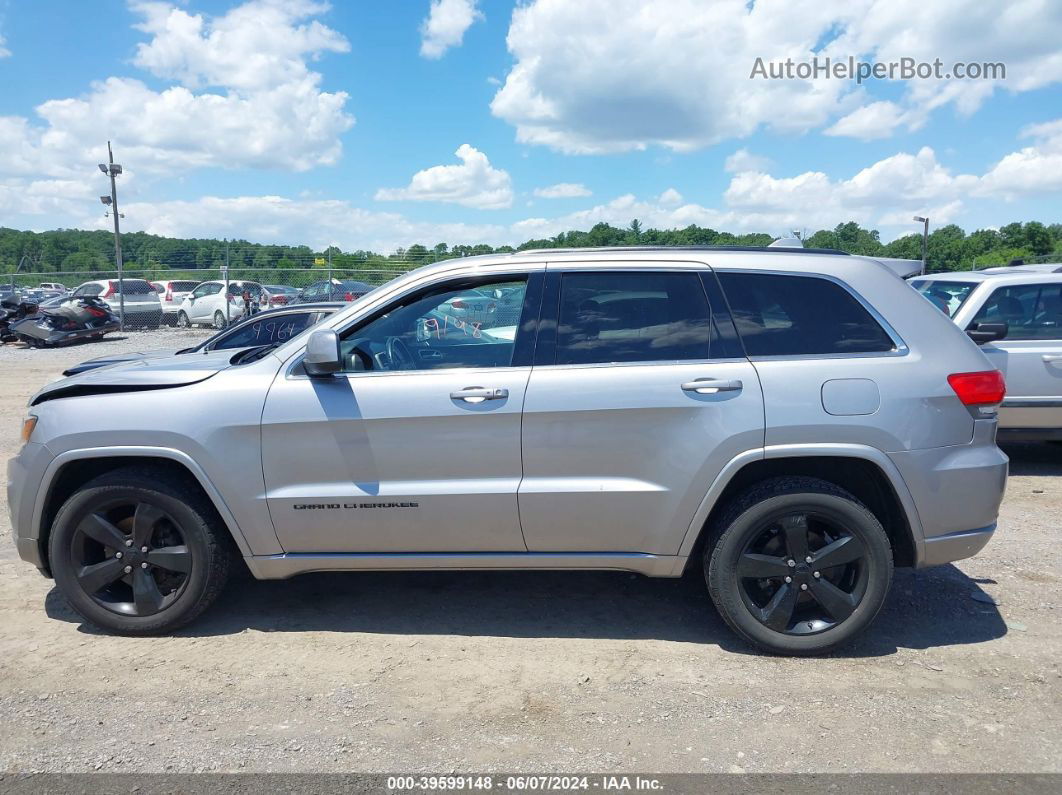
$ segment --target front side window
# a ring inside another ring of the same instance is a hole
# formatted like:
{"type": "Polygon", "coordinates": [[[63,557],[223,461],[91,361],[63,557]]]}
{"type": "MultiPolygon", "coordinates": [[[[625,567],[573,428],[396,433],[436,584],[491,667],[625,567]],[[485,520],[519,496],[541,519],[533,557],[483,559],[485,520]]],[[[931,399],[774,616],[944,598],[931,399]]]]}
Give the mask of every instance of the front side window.
{"type": "Polygon", "coordinates": [[[895,344],[882,327],[854,296],[837,283],[818,277],[718,271],[718,276],[730,307],[735,325],[749,356],[848,354],[888,352],[895,349],[895,344]]]}
{"type": "Polygon", "coordinates": [[[989,297],[973,319],[973,323],[1008,323],[1007,340],[1062,339],[1062,284],[1056,283],[1016,285],[997,288],[989,297]]]}
{"type": "Polygon", "coordinates": [[[697,274],[672,272],[588,272],[564,274],[562,278],[556,349],[556,364],[581,364],[697,360],[709,359],[711,319],[707,298],[697,274]]]}
{"type": "Polygon", "coordinates": [[[977,285],[973,282],[954,282],[938,280],[913,280],[909,284],[932,303],[951,317],[955,315],[977,285]]]}
{"type": "Polygon", "coordinates": [[[273,317],[267,316],[242,323],[212,345],[209,349],[227,349],[257,346],[285,342],[300,333],[318,318],[317,312],[309,312],[291,313],[273,317]]]}
{"type": "Polygon", "coordinates": [[[476,284],[472,286],[452,283],[404,298],[364,324],[344,331],[340,346],[347,371],[384,371],[462,368],[504,367],[512,365],[520,319],[520,310],[513,311],[514,305],[522,309],[527,283],[525,278],[508,278],[503,281],[476,284]]]}

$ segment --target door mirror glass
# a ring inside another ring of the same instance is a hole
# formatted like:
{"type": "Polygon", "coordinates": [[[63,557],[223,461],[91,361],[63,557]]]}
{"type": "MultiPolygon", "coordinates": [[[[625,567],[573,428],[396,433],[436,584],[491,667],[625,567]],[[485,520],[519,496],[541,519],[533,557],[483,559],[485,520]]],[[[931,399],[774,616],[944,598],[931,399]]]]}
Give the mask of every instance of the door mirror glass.
{"type": "Polygon", "coordinates": [[[1000,323],[973,323],[968,327],[966,332],[969,337],[979,345],[994,342],[1006,338],[1009,332],[1009,328],[1008,323],[1002,322],[1000,323]]]}
{"type": "Polygon", "coordinates": [[[312,377],[320,377],[332,375],[340,370],[342,366],[338,337],[335,331],[331,329],[321,329],[312,333],[309,337],[303,361],[306,372],[312,377]]]}

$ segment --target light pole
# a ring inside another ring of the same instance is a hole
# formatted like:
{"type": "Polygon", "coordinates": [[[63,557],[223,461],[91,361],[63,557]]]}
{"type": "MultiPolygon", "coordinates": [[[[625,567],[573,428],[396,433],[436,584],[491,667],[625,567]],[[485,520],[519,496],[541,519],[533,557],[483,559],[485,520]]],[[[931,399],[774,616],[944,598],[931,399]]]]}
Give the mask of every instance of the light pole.
{"type": "Polygon", "coordinates": [[[122,174],[122,166],[113,162],[113,157],[110,140],[108,142],[108,164],[99,163],[99,169],[105,174],[109,176],[111,189],[111,196],[100,196],[101,202],[109,207],[113,216],[115,245],[115,257],[118,274],[119,292],[119,312],[120,330],[124,330],[124,292],[123,263],[120,238],[119,215],[116,192],[116,176],[122,174]]]}
{"type": "Polygon", "coordinates": [[[928,217],[914,216],[912,221],[923,223],[922,250],[922,262],[921,275],[925,275],[927,266],[927,254],[928,232],[928,227],[929,221],[928,217]]]}

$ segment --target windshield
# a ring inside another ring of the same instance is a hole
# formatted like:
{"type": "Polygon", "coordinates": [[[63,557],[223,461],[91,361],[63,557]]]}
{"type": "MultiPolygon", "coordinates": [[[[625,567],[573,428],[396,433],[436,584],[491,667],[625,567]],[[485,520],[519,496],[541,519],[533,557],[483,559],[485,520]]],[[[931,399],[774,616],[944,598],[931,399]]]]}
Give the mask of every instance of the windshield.
{"type": "Polygon", "coordinates": [[[911,280],[911,286],[951,317],[955,315],[977,285],[977,282],[954,282],[935,280],[911,280]]]}

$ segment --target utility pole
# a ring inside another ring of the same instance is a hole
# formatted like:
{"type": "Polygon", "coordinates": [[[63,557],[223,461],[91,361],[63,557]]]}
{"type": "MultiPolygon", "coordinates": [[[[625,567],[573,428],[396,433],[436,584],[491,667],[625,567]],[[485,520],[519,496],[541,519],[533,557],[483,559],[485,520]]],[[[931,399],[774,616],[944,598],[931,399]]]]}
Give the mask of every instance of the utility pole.
{"type": "Polygon", "coordinates": [[[123,262],[120,237],[119,214],[116,191],[116,176],[122,174],[122,166],[114,163],[111,142],[108,140],[108,164],[99,164],[100,170],[109,176],[111,189],[111,196],[100,197],[102,203],[109,206],[113,217],[115,248],[115,257],[118,274],[119,294],[119,312],[120,330],[124,330],[125,311],[124,302],[124,291],[123,262]]]}
{"type": "Polygon", "coordinates": [[[929,217],[914,216],[913,221],[923,223],[922,252],[921,261],[922,259],[921,275],[925,275],[927,266],[927,250],[929,217]]]}
{"type": "Polygon", "coordinates": [[[229,282],[229,243],[226,237],[225,242],[226,246],[224,271],[225,293],[226,327],[231,321],[230,311],[231,297],[229,294],[230,287],[229,282]]]}

